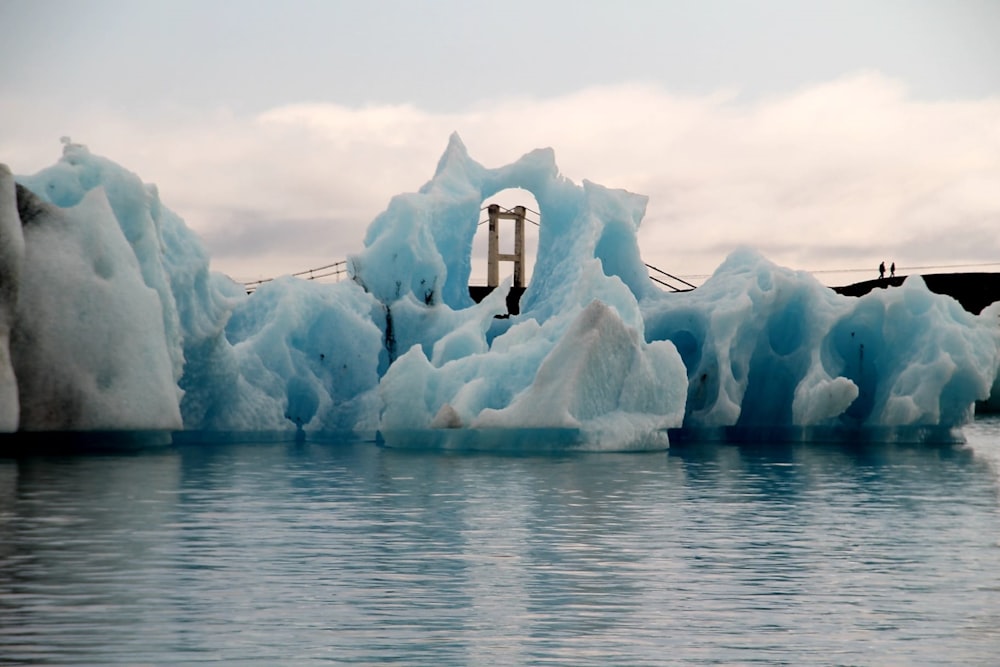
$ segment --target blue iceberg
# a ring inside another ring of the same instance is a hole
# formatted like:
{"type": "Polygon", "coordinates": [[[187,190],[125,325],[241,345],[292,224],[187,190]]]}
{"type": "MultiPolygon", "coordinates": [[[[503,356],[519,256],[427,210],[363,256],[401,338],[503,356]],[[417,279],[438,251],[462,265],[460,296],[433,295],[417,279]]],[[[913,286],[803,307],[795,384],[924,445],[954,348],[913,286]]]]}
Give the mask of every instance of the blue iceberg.
{"type": "Polygon", "coordinates": [[[974,402],[988,398],[1000,361],[1000,339],[993,308],[976,317],[912,277],[900,289],[876,290],[861,298],[839,296],[807,274],[776,266],[750,249],[736,249],[703,286],[686,293],[664,293],[650,279],[636,239],[647,201],[643,196],[561,177],[551,149],[535,150],[510,165],[488,169],[473,160],[454,134],[431,180],[417,192],[397,195],[370,225],[361,252],[348,259],[350,279],[332,285],[281,277],[248,294],[243,286],[212,270],[201,241],[138,175],[69,141],[59,162],[35,175],[15,178],[0,166],[0,432],[155,430],[210,432],[376,433],[389,446],[485,447],[552,442],[585,449],[665,448],[669,433],[721,434],[760,433],[800,439],[914,432],[950,433],[972,418],[974,402]],[[516,315],[507,314],[507,283],[476,304],[469,295],[472,247],[483,200],[512,187],[533,193],[541,216],[536,264],[516,315]]]}

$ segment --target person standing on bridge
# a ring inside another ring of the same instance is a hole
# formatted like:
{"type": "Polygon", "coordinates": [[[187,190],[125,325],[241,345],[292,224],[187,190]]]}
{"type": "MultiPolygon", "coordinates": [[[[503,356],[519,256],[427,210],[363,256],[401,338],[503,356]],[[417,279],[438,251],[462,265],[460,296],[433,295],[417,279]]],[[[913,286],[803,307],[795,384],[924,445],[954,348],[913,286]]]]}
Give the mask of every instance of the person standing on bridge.
{"type": "Polygon", "coordinates": [[[884,279],[885,269],[885,265],[884,261],[882,261],[879,266],[879,279],[882,280],[884,279]]]}
{"type": "Polygon", "coordinates": [[[894,261],[893,261],[890,266],[890,276],[891,278],[895,276],[895,269],[896,269],[894,261]]]}

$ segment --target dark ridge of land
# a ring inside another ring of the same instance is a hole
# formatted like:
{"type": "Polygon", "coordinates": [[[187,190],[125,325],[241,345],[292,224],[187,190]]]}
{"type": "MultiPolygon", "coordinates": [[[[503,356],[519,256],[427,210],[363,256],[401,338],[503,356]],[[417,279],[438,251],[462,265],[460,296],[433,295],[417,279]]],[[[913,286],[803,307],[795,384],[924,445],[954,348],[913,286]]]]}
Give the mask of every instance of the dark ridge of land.
{"type": "MultiPolygon", "coordinates": [[[[979,314],[987,306],[1000,300],[1000,273],[951,273],[947,274],[930,274],[921,276],[930,291],[950,296],[958,301],[964,309],[974,314],[979,314]]],[[[902,285],[907,276],[895,276],[881,279],[876,279],[833,288],[837,292],[844,295],[858,297],[868,293],[875,289],[884,289],[902,285]]]]}

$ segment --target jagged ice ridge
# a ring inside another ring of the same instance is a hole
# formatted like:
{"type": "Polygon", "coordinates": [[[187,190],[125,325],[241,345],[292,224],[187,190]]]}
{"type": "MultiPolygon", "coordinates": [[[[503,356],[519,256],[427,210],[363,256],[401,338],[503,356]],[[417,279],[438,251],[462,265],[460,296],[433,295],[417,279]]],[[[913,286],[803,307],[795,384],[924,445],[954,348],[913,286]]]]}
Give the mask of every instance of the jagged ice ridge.
{"type": "Polygon", "coordinates": [[[882,437],[908,429],[954,430],[971,418],[974,401],[988,398],[1000,358],[996,304],[975,317],[950,298],[930,293],[919,278],[909,278],[901,289],[875,291],[861,298],[839,296],[807,274],[778,267],[750,249],[736,249],[703,286],[689,293],[664,293],[650,282],[635,236],[647,204],[646,197],[584,181],[580,186],[560,175],[551,149],[535,150],[510,165],[490,170],[471,159],[457,135],[453,135],[432,179],[417,192],[397,195],[367,229],[363,251],[349,259],[351,280],[326,285],[287,277],[264,284],[253,294],[211,268],[201,242],[138,176],[78,144],[67,143],[61,161],[35,175],[16,178],[0,165],[0,431],[181,430],[215,432],[279,431],[380,433],[387,444],[474,447],[551,443],[594,449],[663,448],[670,428],[732,436],[737,430],[804,439],[873,432],[882,437]],[[507,188],[522,188],[534,194],[541,214],[536,264],[518,315],[507,317],[504,286],[476,305],[468,294],[472,247],[482,201],[507,188]]]}

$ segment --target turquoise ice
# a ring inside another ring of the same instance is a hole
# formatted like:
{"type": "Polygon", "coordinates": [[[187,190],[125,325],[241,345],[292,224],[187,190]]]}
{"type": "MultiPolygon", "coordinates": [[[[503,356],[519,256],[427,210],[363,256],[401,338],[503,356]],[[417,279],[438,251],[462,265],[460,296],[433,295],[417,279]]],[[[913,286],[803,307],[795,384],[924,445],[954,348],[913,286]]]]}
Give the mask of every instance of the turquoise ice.
{"type": "Polygon", "coordinates": [[[265,284],[253,294],[210,268],[209,257],[196,235],[162,201],[156,187],[84,146],[67,142],[61,161],[33,176],[0,178],[0,428],[7,431],[154,429],[209,431],[381,432],[386,441],[422,437],[437,443],[485,442],[522,432],[568,433],[576,446],[605,449],[665,447],[668,429],[780,429],[801,438],[870,429],[957,428],[971,418],[974,401],[988,398],[1000,358],[995,314],[970,315],[949,297],[933,294],[915,277],[899,289],[877,290],[859,299],[837,295],[807,274],[778,267],[751,249],[737,248],[702,287],[688,293],[664,293],[650,281],[636,240],[647,198],[585,181],[579,185],[560,175],[551,149],[535,150],[510,165],[488,169],[471,158],[457,135],[453,135],[432,179],[416,192],[397,195],[370,225],[361,252],[348,259],[351,280],[325,285],[286,277],[265,284]],[[541,216],[536,263],[518,315],[507,317],[504,286],[477,305],[468,296],[472,246],[483,200],[510,187],[533,193],[541,216]]]}

